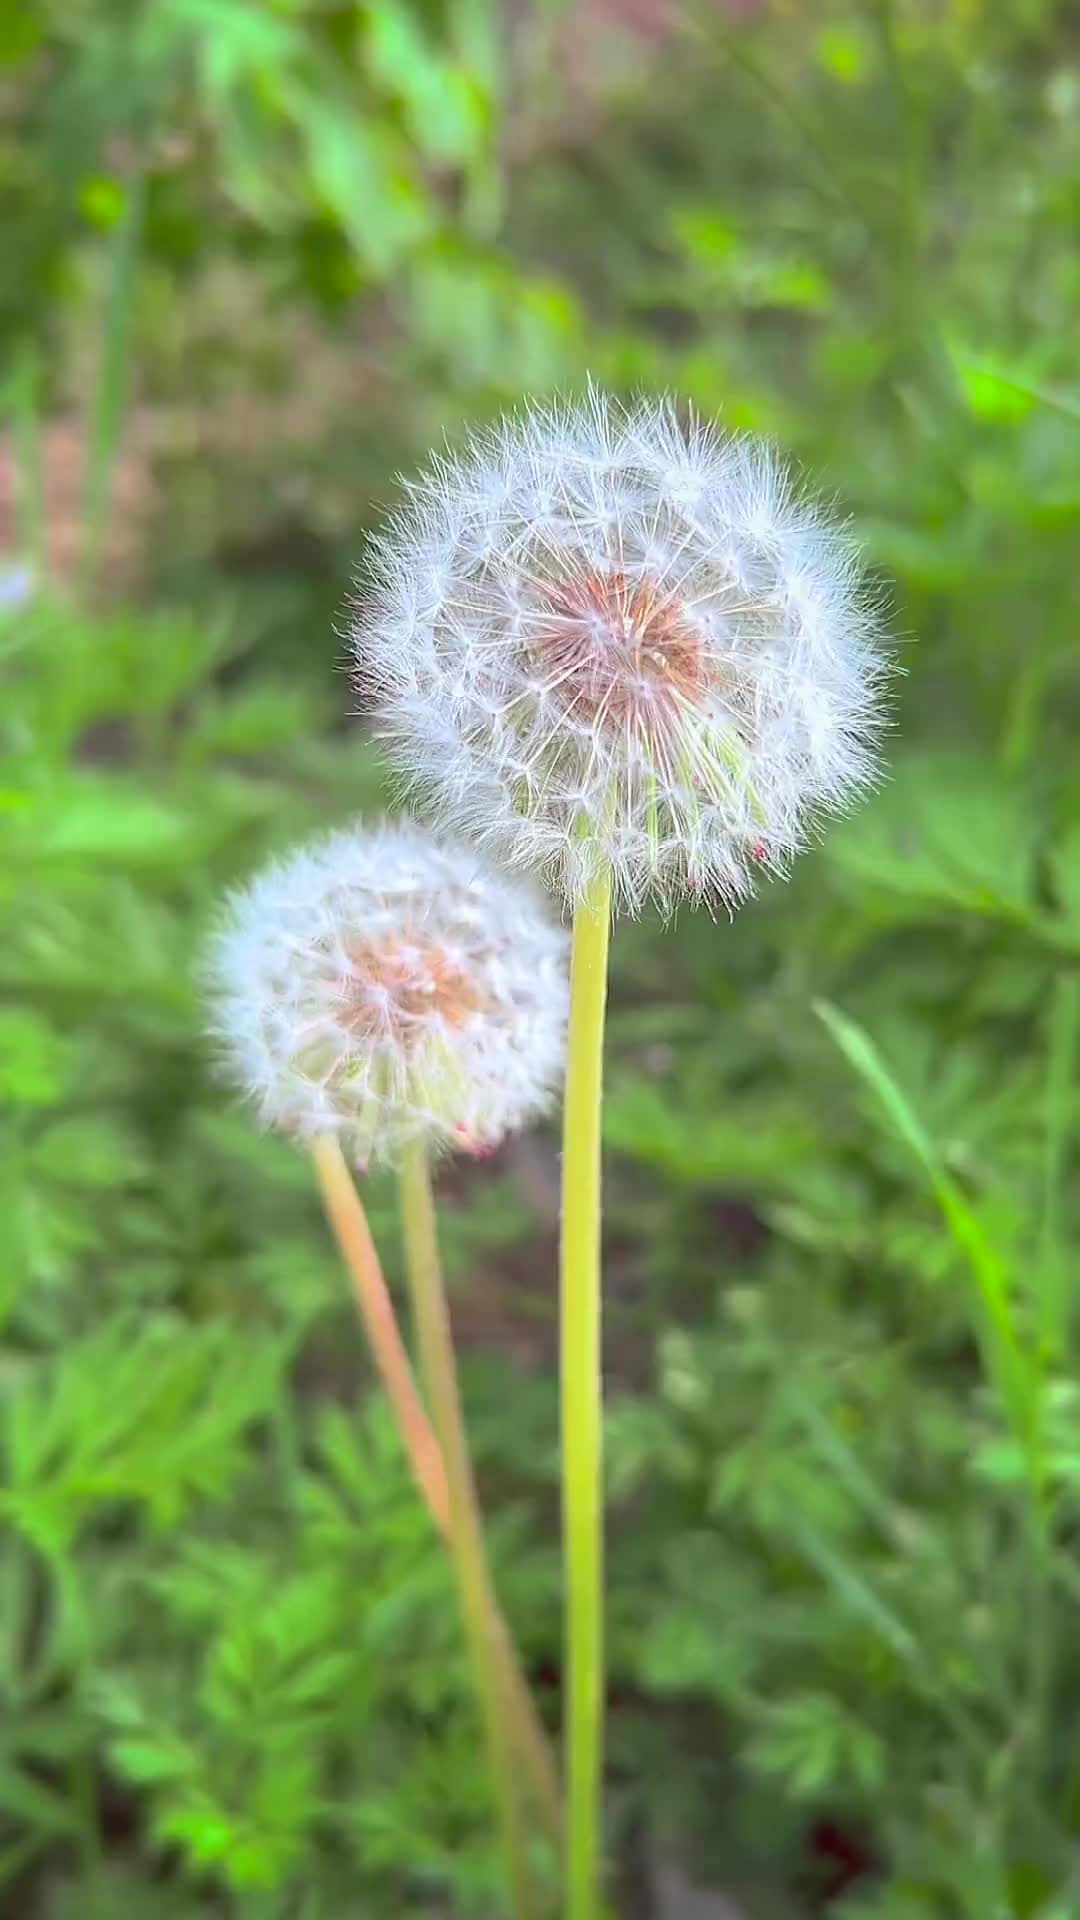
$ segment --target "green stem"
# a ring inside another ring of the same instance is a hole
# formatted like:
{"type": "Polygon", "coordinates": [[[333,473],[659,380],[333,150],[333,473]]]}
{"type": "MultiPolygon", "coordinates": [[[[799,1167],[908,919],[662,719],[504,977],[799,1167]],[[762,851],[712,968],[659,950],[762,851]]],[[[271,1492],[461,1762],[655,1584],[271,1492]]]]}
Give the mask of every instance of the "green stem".
{"type": "Polygon", "coordinates": [[[404,1150],[400,1176],[401,1205],[406,1261],[423,1380],[446,1469],[450,1506],[450,1540],[477,1692],[485,1724],[494,1795],[513,1914],[525,1920],[533,1913],[532,1879],[522,1818],[508,1712],[510,1706],[505,1678],[505,1650],[496,1624],[497,1608],[488,1565],[459,1392],[450,1321],[443,1280],[428,1159],[423,1143],[415,1140],[404,1150]]]}
{"type": "Polygon", "coordinates": [[[601,867],[574,915],[570,1018],[563,1144],[560,1314],[566,1667],[565,1762],[568,1794],[566,1920],[594,1920],[600,1908],[600,1848],[604,1678],[601,1309],[601,1120],[603,1047],[611,902],[611,869],[601,867]]]}

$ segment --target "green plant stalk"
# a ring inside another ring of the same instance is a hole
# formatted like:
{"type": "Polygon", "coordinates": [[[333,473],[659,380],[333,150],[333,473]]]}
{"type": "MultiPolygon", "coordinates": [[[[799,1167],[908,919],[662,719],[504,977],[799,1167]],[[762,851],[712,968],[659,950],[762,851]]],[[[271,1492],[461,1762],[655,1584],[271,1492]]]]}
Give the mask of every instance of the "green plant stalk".
{"type": "Polygon", "coordinates": [[[449,1536],[477,1693],[483,1714],[497,1816],[511,1902],[517,1920],[528,1920],[534,1909],[532,1876],[512,1744],[504,1661],[495,1622],[497,1609],[486,1553],[480,1510],[471,1468],[440,1256],[428,1158],[423,1141],[412,1141],[402,1154],[400,1192],[407,1275],[412,1301],[422,1377],[445,1465],[449,1498],[449,1536]]]}
{"type": "Polygon", "coordinates": [[[80,590],[85,597],[93,592],[105,539],[114,465],[123,432],[129,389],[129,365],[135,283],[145,215],[146,183],[144,174],[137,170],[128,184],[125,205],[113,237],[100,357],[92,402],[88,445],[80,565],[80,590]]]}
{"type": "Polygon", "coordinates": [[[601,1903],[601,1799],[604,1683],[601,1302],[601,1130],[604,1032],[611,905],[611,872],[606,865],[598,870],[574,915],[567,1073],[563,1131],[560,1331],[566,1675],[565,1762],[567,1788],[566,1920],[594,1920],[601,1903]]]}
{"type": "Polygon", "coordinates": [[[1060,1365],[1068,1356],[1070,1330],[1069,1276],[1063,1225],[1063,1204],[1071,1125],[1071,1097],[1080,1042],[1080,975],[1062,970],[1055,979],[1050,1011],[1045,1103],[1042,1211],[1038,1267],[1041,1335],[1044,1358],[1060,1365]]]}
{"type": "MultiPolygon", "coordinates": [[[[1080,979],[1074,971],[1058,970],[1050,1002],[1044,1107],[1043,1186],[1037,1271],[1039,1353],[1036,1365],[1041,1375],[1068,1364],[1072,1326],[1068,1260],[1064,1234],[1063,1203],[1071,1134],[1071,1097],[1080,1037],[1080,979]]],[[[1027,1604],[1029,1647],[1028,1751],[1037,1761],[1049,1721],[1058,1655],[1053,1589],[1055,1576],[1054,1519],[1051,1489],[1044,1489],[1036,1506],[1027,1604]]]]}
{"type": "MultiPolygon", "coordinates": [[[[326,1213],[346,1267],[379,1374],[394,1413],[415,1477],[440,1535],[450,1541],[452,1514],[447,1473],[440,1445],[419,1394],[359,1192],[336,1139],[327,1136],[312,1142],[312,1160],[326,1213]]],[[[504,1691],[518,1757],[556,1858],[561,1854],[562,1832],[561,1788],[547,1738],[537,1713],[514,1644],[491,1587],[491,1632],[497,1646],[504,1691]]]]}

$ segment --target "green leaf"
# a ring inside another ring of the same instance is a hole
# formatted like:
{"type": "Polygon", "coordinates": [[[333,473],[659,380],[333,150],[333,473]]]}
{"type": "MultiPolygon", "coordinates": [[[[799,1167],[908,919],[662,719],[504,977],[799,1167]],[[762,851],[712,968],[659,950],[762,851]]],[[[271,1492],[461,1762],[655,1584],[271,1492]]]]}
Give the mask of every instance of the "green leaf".
{"type": "Polygon", "coordinates": [[[44,1835],[78,1838],[84,1832],[81,1811],[57,1785],[51,1785],[19,1767],[0,1762],[0,1806],[7,1816],[44,1835]]]}
{"type": "Polygon", "coordinates": [[[422,152],[443,163],[464,163],[477,153],[492,125],[492,103],[478,76],[456,63],[439,58],[422,31],[415,10],[391,0],[384,0],[366,10],[367,51],[372,73],[403,103],[411,136],[422,152]]]}
{"type": "Polygon", "coordinates": [[[351,241],[359,257],[380,274],[386,274],[403,254],[431,231],[433,213],[413,173],[409,155],[386,128],[364,123],[355,112],[336,107],[321,96],[299,96],[296,109],[314,187],[351,241]]]}
{"type": "Polygon", "coordinates": [[[270,76],[288,69],[298,61],[303,44],[293,24],[277,10],[243,0],[170,0],[162,10],[163,20],[198,38],[203,83],[211,101],[222,107],[237,88],[263,75],[270,76]]]}
{"type": "Polygon", "coordinates": [[[733,261],[739,250],[739,234],[733,222],[712,203],[690,203],[674,209],[670,217],[672,234],[692,257],[709,266],[733,261]]]}
{"type": "Polygon", "coordinates": [[[115,1764],[126,1777],[141,1786],[158,1785],[187,1777],[195,1770],[197,1763],[194,1755],[182,1746],[148,1733],[145,1738],[121,1738],[110,1742],[110,1753],[115,1764]]]}
{"type": "Polygon", "coordinates": [[[1080,398],[1047,388],[1021,364],[988,354],[976,355],[954,346],[951,351],[952,361],[962,390],[973,412],[985,418],[1002,420],[1022,418],[1038,405],[1080,424],[1080,398]]]}
{"type": "Polygon", "coordinates": [[[998,421],[1021,420],[1036,404],[1035,396],[1015,367],[1007,361],[988,354],[977,356],[955,346],[951,354],[954,369],[962,392],[972,412],[981,418],[998,421]]]}
{"type": "Polygon", "coordinates": [[[62,1185],[92,1188],[121,1188],[124,1184],[138,1181],[147,1175],[146,1149],[129,1126],[111,1116],[96,1115],[83,1117],[69,1116],[56,1121],[41,1134],[35,1144],[33,1157],[39,1177],[50,1178],[62,1185]]]}
{"type": "Polygon", "coordinates": [[[611,1145],[665,1171],[676,1182],[722,1180],[770,1187],[787,1185],[795,1168],[818,1153],[818,1131],[813,1116],[797,1101],[759,1093],[741,1094],[737,1105],[725,1112],[712,1096],[704,1110],[692,1098],[671,1099],[671,1089],[642,1077],[623,1073],[614,1078],[605,1110],[604,1134],[611,1145]]]}
{"type": "Polygon", "coordinates": [[[102,860],[141,864],[173,859],[192,847],[195,825],[191,817],[173,805],[155,799],[115,776],[68,775],[38,797],[22,829],[33,832],[36,855],[45,860],[102,860]]]}
{"type": "Polygon", "coordinates": [[[807,1692],[770,1708],[766,1719],[749,1744],[749,1758],[761,1771],[780,1775],[794,1793],[803,1798],[813,1798],[833,1786],[850,1783],[869,1790],[879,1785],[885,1777],[886,1747],[875,1731],[848,1714],[837,1700],[825,1694],[807,1692]]]}
{"type": "Polygon", "coordinates": [[[43,1019],[30,1012],[9,1008],[0,1010],[0,1102],[31,1106],[55,1105],[68,1087],[74,1064],[74,1049],[46,1025],[43,1019]]]}
{"type": "Polygon", "coordinates": [[[1042,825],[1040,811],[1029,790],[972,752],[936,750],[907,755],[895,765],[887,785],[864,810],[830,834],[827,851],[835,864],[855,879],[912,901],[984,914],[1023,915],[1035,907],[1035,862],[1042,825]]]}
{"type": "Polygon", "coordinates": [[[287,680],[275,681],[268,678],[228,696],[208,696],[201,702],[185,732],[181,751],[186,762],[212,756],[258,755],[305,736],[317,736],[327,721],[326,703],[319,692],[287,680]]]}
{"type": "Polygon", "coordinates": [[[745,1680],[749,1665],[749,1648],[733,1648],[730,1636],[723,1637],[702,1606],[686,1605],[659,1609],[643,1636],[639,1656],[639,1670],[644,1683],[661,1694],[700,1692],[707,1697],[722,1698],[727,1688],[735,1688],[745,1680]]]}

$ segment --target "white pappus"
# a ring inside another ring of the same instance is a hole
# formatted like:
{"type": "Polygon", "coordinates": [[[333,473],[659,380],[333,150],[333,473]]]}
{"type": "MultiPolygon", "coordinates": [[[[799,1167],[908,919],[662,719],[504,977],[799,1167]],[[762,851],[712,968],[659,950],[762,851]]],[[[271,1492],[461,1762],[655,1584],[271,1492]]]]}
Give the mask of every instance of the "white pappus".
{"type": "Polygon", "coordinates": [[[570,903],[578,901],[599,861],[610,861],[617,900],[633,910],[650,896],[667,909],[686,893],[735,902],[751,890],[756,867],[783,870],[822,815],[843,809],[873,778],[889,662],[851,541],[796,491],[771,449],[751,438],[726,436],[661,399],[624,408],[592,388],[581,406],[529,409],[474,437],[460,455],[434,459],[374,546],[371,588],[357,598],[351,637],[359,676],[396,761],[413,786],[432,795],[438,816],[517,866],[535,868],[570,903]]]}

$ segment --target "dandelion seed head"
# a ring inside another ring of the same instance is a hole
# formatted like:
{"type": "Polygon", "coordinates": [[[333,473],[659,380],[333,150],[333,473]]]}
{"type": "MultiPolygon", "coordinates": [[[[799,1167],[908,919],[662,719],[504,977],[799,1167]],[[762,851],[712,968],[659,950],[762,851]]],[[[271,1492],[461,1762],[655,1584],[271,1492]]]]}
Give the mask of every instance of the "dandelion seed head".
{"type": "Polygon", "coordinates": [[[272,864],[230,899],[206,956],[204,975],[226,1072],[255,1103],[263,1123],[300,1139],[333,1132],[358,1164],[394,1159],[408,1140],[423,1136],[433,1147],[485,1152],[546,1109],[561,1072],[568,996],[566,938],[529,884],[494,871],[470,849],[442,841],[404,822],[334,832],[272,864]]]}
{"type": "Polygon", "coordinates": [[[357,602],[353,641],[361,684],[370,695],[394,757],[412,784],[433,794],[439,816],[517,866],[540,868],[554,889],[573,903],[602,859],[610,862],[620,903],[634,910],[651,896],[667,909],[688,890],[736,903],[761,868],[784,869],[823,815],[842,810],[873,780],[889,665],[877,616],[861,585],[858,555],[846,535],[798,493],[772,450],[753,439],[727,436],[661,400],[625,409],[592,389],[583,405],[530,410],[476,436],[459,456],[437,458],[408,488],[402,508],[375,544],[372,585],[357,602]]]}

